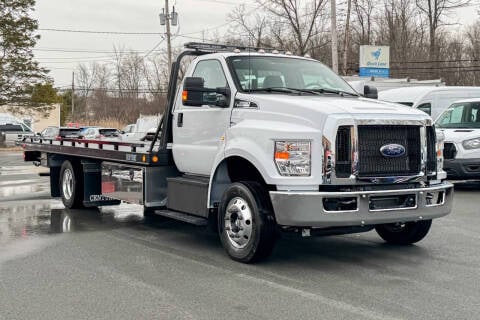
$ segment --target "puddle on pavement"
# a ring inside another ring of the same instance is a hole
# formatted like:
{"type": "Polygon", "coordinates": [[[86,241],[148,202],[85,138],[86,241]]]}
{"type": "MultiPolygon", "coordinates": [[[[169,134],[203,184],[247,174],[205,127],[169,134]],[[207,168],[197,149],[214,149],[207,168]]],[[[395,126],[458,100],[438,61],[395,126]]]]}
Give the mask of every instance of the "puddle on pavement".
{"type": "Polygon", "coordinates": [[[32,165],[28,165],[28,166],[23,165],[21,166],[0,166],[0,176],[22,175],[25,174],[33,174],[44,173],[49,172],[49,169],[44,167],[37,167],[32,165]]]}
{"type": "Polygon", "coordinates": [[[107,230],[143,224],[143,217],[142,208],[138,206],[123,204],[119,206],[111,207],[107,207],[100,209],[88,209],[76,210],[64,208],[60,201],[54,200],[39,200],[35,201],[23,201],[22,204],[17,204],[10,206],[7,202],[0,205],[0,247],[5,244],[16,240],[33,238],[44,235],[52,235],[60,233],[73,232],[85,232],[92,231],[107,230]]]}
{"type": "Polygon", "coordinates": [[[33,184],[26,184],[20,185],[16,184],[12,185],[3,185],[5,186],[0,185],[0,200],[5,198],[14,196],[19,195],[29,195],[33,193],[36,193],[44,191],[49,191],[50,189],[48,183],[40,184],[42,183],[37,183],[33,184]]]}

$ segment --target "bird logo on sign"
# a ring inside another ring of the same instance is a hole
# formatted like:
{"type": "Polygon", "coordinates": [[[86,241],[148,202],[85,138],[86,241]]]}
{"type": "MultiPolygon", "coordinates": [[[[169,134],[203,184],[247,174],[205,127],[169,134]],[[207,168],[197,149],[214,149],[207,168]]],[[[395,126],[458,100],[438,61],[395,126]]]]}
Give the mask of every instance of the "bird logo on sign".
{"type": "Polygon", "coordinates": [[[379,48],[379,49],[373,52],[371,52],[371,55],[376,59],[374,60],[379,60],[379,58],[381,54],[381,48],[379,48]]]}

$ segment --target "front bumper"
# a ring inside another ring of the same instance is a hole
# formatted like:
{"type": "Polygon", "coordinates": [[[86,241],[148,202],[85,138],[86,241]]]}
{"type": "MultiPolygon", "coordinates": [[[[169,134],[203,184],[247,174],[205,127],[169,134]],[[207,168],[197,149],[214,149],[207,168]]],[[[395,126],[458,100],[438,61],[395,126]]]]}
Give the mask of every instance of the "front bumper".
{"type": "Polygon", "coordinates": [[[447,177],[450,179],[480,179],[480,159],[445,159],[444,162],[443,168],[447,173],[447,177]]]}
{"type": "Polygon", "coordinates": [[[453,185],[448,182],[443,182],[437,185],[421,188],[394,190],[360,191],[356,192],[309,192],[287,191],[271,191],[270,195],[274,210],[277,223],[283,226],[308,227],[321,228],[347,226],[359,226],[414,221],[437,218],[449,214],[452,208],[453,196],[453,185]],[[389,197],[404,196],[412,197],[416,200],[411,207],[391,207],[373,208],[371,203],[380,199],[385,199],[389,197]],[[331,211],[325,209],[325,199],[340,199],[338,198],[356,199],[355,209],[331,211]],[[432,197],[437,197],[433,204],[428,199],[432,197]]]}

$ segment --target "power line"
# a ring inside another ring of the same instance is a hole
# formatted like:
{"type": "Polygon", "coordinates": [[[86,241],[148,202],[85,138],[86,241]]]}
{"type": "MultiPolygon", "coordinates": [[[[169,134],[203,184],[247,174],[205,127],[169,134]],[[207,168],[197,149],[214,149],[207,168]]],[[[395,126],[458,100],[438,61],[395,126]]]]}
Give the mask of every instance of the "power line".
{"type": "Polygon", "coordinates": [[[44,31],[60,32],[77,33],[98,34],[102,34],[123,35],[162,35],[162,33],[154,32],[130,32],[110,31],[88,30],[69,29],[51,28],[40,28],[37,30],[44,31]]]}

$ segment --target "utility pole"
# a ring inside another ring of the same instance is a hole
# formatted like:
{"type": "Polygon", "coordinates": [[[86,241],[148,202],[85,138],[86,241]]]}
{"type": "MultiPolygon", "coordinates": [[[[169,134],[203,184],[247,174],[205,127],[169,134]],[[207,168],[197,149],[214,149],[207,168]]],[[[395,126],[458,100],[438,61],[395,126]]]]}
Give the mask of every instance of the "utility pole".
{"type": "Polygon", "coordinates": [[[74,101],[75,91],[74,76],[74,71],[72,71],[72,88],[71,99],[72,115],[72,122],[74,122],[74,101]]]}
{"type": "Polygon", "coordinates": [[[169,11],[169,0],[165,0],[165,7],[159,17],[160,17],[160,24],[166,26],[167,53],[168,58],[168,74],[170,74],[171,70],[172,60],[171,37],[171,26],[177,26],[178,22],[178,14],[175,10],[174,6],[171,13],[169,11]]]}
{"type": "Polygon", "coordinates": [[[331,37],[332,59],[332,70],[338,74],[338,38],[337,33],[336,12],[336,0],[331,0],[331,37]]]}
{"type": "Polygon", "coordinates": [[[171,35],[170,24],[169,11],[169,7],[168,0],[165,0],[165,6],[167,14],[166,25],[167,46],[168,62],[168,72],[169,76],[171,72],[172,59],[171,44],[171,35]]]}
{"type": "Polygon", "coordinates": [[[347,0],[347,13],[345,31],[344,39],[343,54],[343,75],[345,76],[347,75],[348,65],[348,49],[349,45],[350,29],[350,24],[351,4],[351,0],[347,0]]]}

